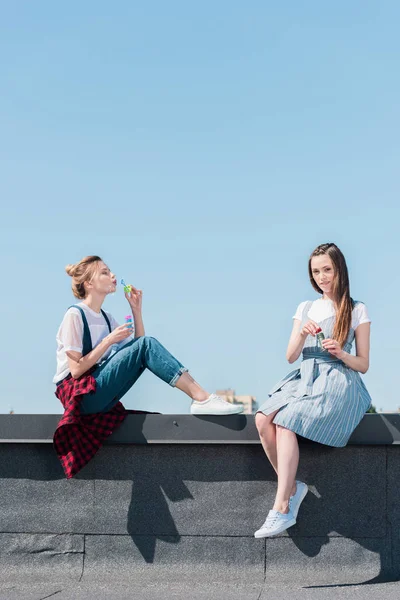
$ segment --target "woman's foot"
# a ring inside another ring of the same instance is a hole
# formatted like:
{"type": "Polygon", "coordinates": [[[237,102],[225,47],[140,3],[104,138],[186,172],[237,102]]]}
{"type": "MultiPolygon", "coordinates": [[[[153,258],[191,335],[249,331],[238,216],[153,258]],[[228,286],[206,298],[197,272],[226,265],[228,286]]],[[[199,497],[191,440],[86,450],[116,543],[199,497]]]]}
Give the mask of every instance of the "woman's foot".
{"type": "Polygon", "coordinates": [[[270,510],[268,514],[267,518],[261,528],[255,532],[254,537],[257,538],[271,537],[277,535],[292,526],[296,523],[296,519],[293,515],[290,510],[287,514],[282,514],[281,512],[274,510],[270,510]]]}
{"type": "Polygon", "coordinates": [[[190,412],[194,415],[222,415],[239,414],[243,412],[243,405],[237,404],[231,404],[215,394],[211,394],[206,400],[201,401],[193,400],[191,406],[190,412]]]}
{"type": "Polygon", "coordinates": [[[295,518],[297,518],[297,516],[300,506],[308,491],[308,486],[304,483],[300,481],[296,481],[296,490],[295,494],[290,496],[289,503],[289,507],[295,518]]]}

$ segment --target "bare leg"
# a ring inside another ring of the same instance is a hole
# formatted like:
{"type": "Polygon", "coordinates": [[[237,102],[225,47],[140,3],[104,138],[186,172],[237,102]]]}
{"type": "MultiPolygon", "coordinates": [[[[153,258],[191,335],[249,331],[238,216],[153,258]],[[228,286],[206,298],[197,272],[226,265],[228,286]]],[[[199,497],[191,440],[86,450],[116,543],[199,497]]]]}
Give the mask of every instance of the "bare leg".
{"type": "Polygon", "coordinates": [[[276,439],[276,426],[273,422],[273,419],[278,411],[276,411],[268,415],[265,415],[260,412],[255,415],[255,422],[264,451],[269,461],[277,474],[278,474],[277,456],[276,439]]]}
{"type": "Polygon", "coordinates": [[[299,448],[296,434],[293,432],[277,424],[276,438],[277,442],[278,478],[278,488],[273,509],[286,514],[289,510],[289,500],[296,485],[295,479],[299,461],[299,448]]]}
{"type": "Polygon", "coordinates": [[[193,378],[188,372],[184,372],[179,378],[176,383],[175,387],[187,394],[192,399],[200,402],[208,399],[210,394],[201,387],[193,378]]]}
{"type": "MultiPolygon", "coordinates": [[[[255,421],[264,451],[269,461],[277,474],[278,476],[278,458],[277,453],[276,426],[273,422],[273,420],[278,411],[276,411],[268,415],[265,415],[261,412],[256,414],[255,421]]],[[[292,496],[296,491],[296,483],[294,482],[291,491],[292,496]]]]}

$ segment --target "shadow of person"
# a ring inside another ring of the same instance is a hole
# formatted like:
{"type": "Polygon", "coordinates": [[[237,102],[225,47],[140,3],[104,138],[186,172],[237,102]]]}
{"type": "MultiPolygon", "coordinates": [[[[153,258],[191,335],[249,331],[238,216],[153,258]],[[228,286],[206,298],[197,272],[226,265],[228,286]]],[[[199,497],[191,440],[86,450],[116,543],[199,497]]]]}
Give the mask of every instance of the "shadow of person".
{"type": "MultiPolygon", "coordinates": [[[[222,488],[244,480],[261,481],[265,472],[262,451],[259,445],[248,447],[247,455],[243,457],[243,446],[237,445],[206,443],[199,444],[183,443],[162,445],[162,454],[156,444],[136,446],[133,452],[129,449],[119,462],[120,466],[114,474],[116,478],[132,479],[131,497],[127,517],[127,531],[146,562],[151,563],[155,561],[157,540],[172,544],[178,544],[181,540],[181,530],[187,535],[198,535],[200,526],[205,535],[212,535],[218,520],[217,511],[223,510],[224,504],[219,495],[222,488]],[[185,482],[190,482],[190,488],[185,482]]],[[[198,417],[199,422],[206,421],[211,439],[229,438],[229,431],[240,431],[245,429],[247,421],[244,415],[235,415],[228,418],[205,416],[198,417]],[[218,435],[214,436],[213,425],[217,428],[218,435]]],[[[234,505],[237,501],[231,497],[225,501],[234,505]]],[[[234,524],[230,533],[234,534],[234,524]]],[[[122,448],[113,451],[123,452],[122,448]]],[[[219,530],[222,535],[224,526],[219,530]]],[[[251,424],[254,428],[254,418],[251,424]]]]}
{"type": "Polygon", "coordinates": [[[193,415],[194,419],[199,421],[217,425],[219,430],[221,427],[226,430],[238,431],[242,431],[246,428],[247,433],[251,430],[248,422],[247,415],[238,414],[236,415],[231,415],[223,417],[219,415],[193,415]]]}
{"type": "MultiPolygon", "coordinates": [[[[217,530],[228,536],[248,535],[248,524],[263,519],[266,501],[259,502],[265,495],[263,484],[267,481],[275,481],[275,476],[259,444],[149,444],[142,430],[148,413],[136,414],[136,418],[125,426],[134,428],[136,444],[120,443],[109,444],[71,481],[56,482],[64,479],[62,469],[54,452],[48,444],[0,444],[0,477],[3,481],[4,503],[12,498],[15,506],[29,507],[29,521],[39,523],[41,530],[49,530],[49,522],[57,532],[65,511],[64,504],[71,503],[66,524],[70,531],[93,531],[112,534],[128,533],[146,562],[154,562],[157,538],[174,545],[181,541],[181,533],[195,535],[200,522],[203,535],[212,535],[217,530]],[[49,496],[60,499],[59,503],[52,503],[52,511],[44,511],[27,499],[49,491],[47,483],[56,483],[49,496]],[[93,525],[89,520],[89,510],[82,509],[81,524],[76,513],[80,506],[78,500],[94,502],[93,525]],[[232,523],[224,517],[231,512],[236,515],[232,523]],[[42,492],[36,481],[46,483],[42,492]],[[210,482],[212,486],[201,486],[205,482],[210,482]],[[110,508],[109,498],[116,504],[110,508]],[[237,494],[244,494],[239,503],[237,494]],[[59,505],[59,513],[53,509],[59,505]]],[[[344,448],[332,448],[299,438],[301,449],[298,478],[306,482],[312,489],[301,506],[296,526],[287,530],[290,538],[304,556],[315,557],[335,536],[348,539],[380,557],[380,574],[359,583],[343,583],[343,574],[338,582],[319,587],[360,585],[398,580],[399,572],[392,570],[389,527],[400,522],[400,507],[382,501],[382,490],[388,490],[388,454],[391,447],[358,445],[356,435],[354,445],[344,448]]],[[[380,444],[389,443],[394,438],[383,426],[380,444]]],[[[267,495],[272,497],[273,486],[268,486],[267,495]]],[[[247,425],[254,429],[254,419],[247,425]]]]}
{"type": "MultiPolygon", "coordinates": [[[[112,488],[115,481],[125,480],[133,483],[130,492],[129,507],[127,511],[126,531],[146,562],[150,563],[154,562],[157,539],[161,539],[165,542],[175,544],[179,543],[181,537],[177,529],[167,501],[178,502],[193,498],[178,472],[169,468],[165,470],[165,464],[157,459],[143,432],[143,427],[148,415],[161,414],[147,411],[128,410],[128,413],[134,415],[134,419],[127,418],[116,433],[122,439],[135,439],[135,447],[132,453],[132,444],[113,444],[111,435],[111,443],[105,451],[109,453],[110,461],[96,461],[94,477],[98,479],[107,480],[112,488]]],[[[124,507],[128,501],[128,497],[119,497],[124,507]]]]}
{"type": "Polygon", "coordinates": [[[157,479],[147,476],[133,479],[132,486],[132,494],[127,517],[127,532],[147,563],[154,563],[155,551],[158,538],[167,543],[175,544],[179,543],[181,538],[170,510],[167,499],[174,503],[186,500],[193,500],[193,496],[178,474],[172,479],[168,474],[168,480],[159,473],[157,479]]]}
{"type": "MultiPolygon", "coordinates": [[[[343,575],[340,581],[322,585],[303,586],[312,588],[341,587],[399,581],[400,575],[399,570],[393,568],[388,530],[388,525],[392,520],[393,515],[387,514],[388,509],[386,498],[382,498],[382,490],[387,490],[387,448],[383,446],[359,446],[353,445],[349,448],[333,448],[305,440],[298,435],[301,446],[299,471],[297,478],[306,482],[310,486],[310,491],[301,506],[296,525],[288,530],[288,535],[300,551],[307,556],[314,557],[319,554],[323,546],[330,543],[333,535],[340,551],[340,543],[336,538],[344,538],[352,541],[368,551],[379,554],[380,570],[376,576],[360,582],[343,583],[343,575]]],[[[380,433],[386,443],[390,443],[391,432],[382,429],[380,433]]],[[[357,439],[356,432],[353,439],[357,439]]]]}

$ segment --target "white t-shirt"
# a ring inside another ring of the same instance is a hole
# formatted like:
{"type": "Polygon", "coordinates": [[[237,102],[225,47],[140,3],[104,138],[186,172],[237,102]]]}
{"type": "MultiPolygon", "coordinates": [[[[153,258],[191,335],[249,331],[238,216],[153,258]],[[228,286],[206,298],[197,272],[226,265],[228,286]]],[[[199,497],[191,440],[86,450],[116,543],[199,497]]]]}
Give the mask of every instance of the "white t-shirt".
{"type": "MultiPolygon", "coordinates": [[[[325,319],[335,315],[335,310],[333,301],[326,299],[318,299],[313,302],[308,313],[308,318],[318,323],[325,319]]],[[[371,322],[368,313],[366,305],[360,302],[353,308],[352,315],[352,327],[354,331],[360,324],[371,322]]],[[[299,304],[293,319],[297,319],[302,320],[303,311],[308,301],[306,301],[299,304]]]]}
{"type": "MultiPolygon", "coordinates": [[[[83,322],[80,310],[72,306],[65,314],[56,336],[57,344],[57,370],[52,382],[56,383],[60,381],[70,373],[66,351],[82,352],[83,346],[83,322]]],[[[90,332],[93,350],[109,333],[108,325],[102,313],[97,313],[82,302],[77,305],[84,309],[90,332]]],[[[113,345],[108,348],[98,361],[98,364],[102,362],[124,345],[134,339],[134,333],[122,342],[113,345]]],[[[104,311],[109,319],[111,331],[118,327],[118,323],[110,313],[104,311]]]]}

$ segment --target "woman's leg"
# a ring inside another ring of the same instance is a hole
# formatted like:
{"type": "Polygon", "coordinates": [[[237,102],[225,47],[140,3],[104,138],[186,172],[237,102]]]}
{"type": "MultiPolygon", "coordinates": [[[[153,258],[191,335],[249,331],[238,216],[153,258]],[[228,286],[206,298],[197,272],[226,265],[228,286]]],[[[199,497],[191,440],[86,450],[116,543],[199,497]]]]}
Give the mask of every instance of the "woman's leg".
{"type": "Polygon", "coordinates": [[[278,475],[276,439],[276,426],[273,422],[273,420],[278,411],[276,411],[268,415],[261,412],[256,413],[255,422],[264,451],[269,461],[278,475]]]}
{"type": "Polygon", "coordinates": [[[86,414],[105,412],[111,409],[134,384],[143,372],[147,368],[164,381],[172,386],[182,390],[193,399],[201,402],[209,397],[208,393],[196,383],[194,379],[187,373],[187,369],[164,348],[155,338],[143,336],[128,343],[96,369],[93,374],[96,381],[96,392],[85,396],[81,403],[81,413],[86,414]]]}
{"type": "MultiPolygon", "coordinates": [[[[255,421],[262,446],[267,457],[279,478],[278,467],[277,438],[277,427],[273,422],[273,420],[278,411],[274,411],[272,414],[266,415],[260,412],[256,413],[255,421]]],[[[290,491],[290,495],[294,494],[296,490],[296,483],[294,482],[290,491]]]]}
{"type": "Polygon", "coordinates": [[[192,399],[200,402],[205,400],[209,397],[209,393],[202,388],[193,378],[188,372],[184,372],[175,384],[176,388],[182,391],[188,395],[192,399]]]}
{"type": "Polygon", "coordinates": [[[295,478],[299,462],[299,447],[296,433],[279,425],[276,425],[276,443],[277,453],[278,475],[278,488],[273,509],[283,513],[288,513],[289,509],[289,500],[291,495],[293,495],[296,488],[296,482],[295,478]]]}

